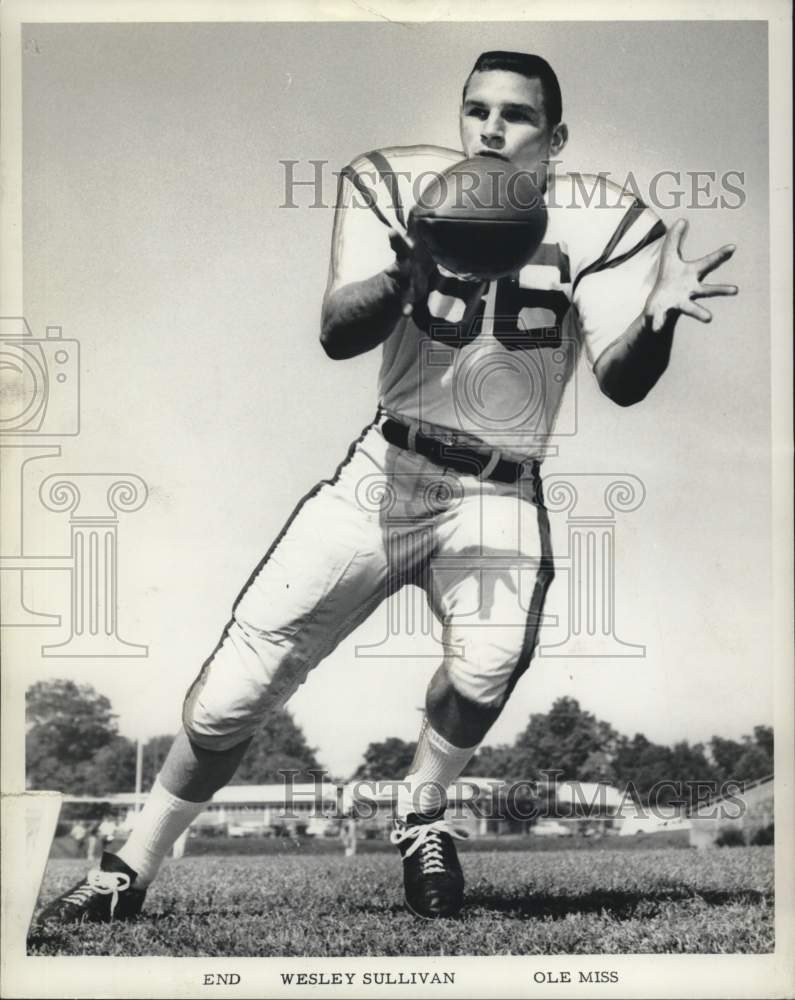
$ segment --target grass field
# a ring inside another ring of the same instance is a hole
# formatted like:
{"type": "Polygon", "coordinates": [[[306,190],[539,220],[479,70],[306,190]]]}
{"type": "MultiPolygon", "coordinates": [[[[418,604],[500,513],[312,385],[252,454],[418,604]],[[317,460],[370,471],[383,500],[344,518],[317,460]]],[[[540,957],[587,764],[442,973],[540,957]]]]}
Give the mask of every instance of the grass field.
{"type": "MultiPolygon", "coordinates": [[[[607,841],[596,838],[572,837],[563,839],[556,837],[540,837],[517,834],[487,835],[468,840],[462,849],[470,852],[571,850],[591,851],[604,848],[605,844],[616,851],[674,847],[690,850],[688,830],[656,832],[632,837],[610,837],[607,841]]],[[[256,837],[238,839],[225,837],[197,837],[188,839],[185,853],[190,856],[229,856],[319,854],[339,856],[342,849],[339,837],[303,837],[292,840],[288,835],[268,838],[256,837]]],[[[86,848],[69,837],[58,837],[50,847],[50,860],[84,858],[86,848]]],[[[395,856],[395,849],[386,838],[359,839],[358,854],[384,853],[395,856]]],[[[125,841],[120,837],[109,846],[109,850],[118,851],[125,841]]]]}
{"type": "MultiPolygon", "coordinates": [[[[439,922],[417,920],[404,909],[398,854],[371,853],[348,859],[337,855],[297,853],[265,856],[189,857],[166,863],[146,902],[145,915],[137,924],[96,925],[32,931],[28,953],[42,955],[199,956],[490,955],[506,954],[755,953],[773,950],[773,852],[769,846],[700,851],[675,849],[499,851],[461,851],[467,879],[467,906],[457,919],[439,922]]],[[[66,889],[84,873],[84,861],[51,859],[45,875],[42,900],[66,889]]]]}
{"type": "MultiPolygon", "coordinates": [[[[558,837],[540,837],[517,834],[488,835],[470,839],[460,850],[471,852],[537,851],[559,850],[591,851],[605,848],[606,843],[610,850],[620,851],[667,847],[690,849],[688,830],[675,831],[662,831],[640,836],[623,837],[610,837],[607,841],[596,838],[572,837],[563,839],[558,837]]],[[[241,839],[196,837],[188,841],[186,854],[194,856],[203,855],[281,855],[298,853],[340,855],[341,849],[339,838],[315,838],[292,840],[287,837],[241,839]]],[[[386,838],[358,840],[358,854],[384,853],[394,855],[396,850],[386,838]]]]}

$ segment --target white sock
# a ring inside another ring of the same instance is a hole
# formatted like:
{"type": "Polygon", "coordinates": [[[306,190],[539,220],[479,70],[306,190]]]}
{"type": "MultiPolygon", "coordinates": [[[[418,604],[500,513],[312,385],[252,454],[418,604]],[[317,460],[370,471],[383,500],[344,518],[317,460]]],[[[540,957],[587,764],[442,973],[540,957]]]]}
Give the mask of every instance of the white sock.
{"type": "Polygon", "coordinates": [[[404,783],[409,787],[400,789],[397,796],[396,815],[403,820],[409,812],[427,815],[436,813],[446,805],[446,788],[457,779],[478,748],[479,744],[468,748],[459,748],[449,743],[433,729],[426,716],[423,721],[418,740],[417,749],[408,774],[404,783]]]}
{"type": "Polygon", "coordinates": [[[135,888],[145,888],[154,878],[163,860],[177,839],[207,806],[208,802],[197,803],[183,800],[171,794],[160,782],[158,776],[142,810],[138,815],[131,835],[118,853],[118,857],[137,873],[135,888]]]}

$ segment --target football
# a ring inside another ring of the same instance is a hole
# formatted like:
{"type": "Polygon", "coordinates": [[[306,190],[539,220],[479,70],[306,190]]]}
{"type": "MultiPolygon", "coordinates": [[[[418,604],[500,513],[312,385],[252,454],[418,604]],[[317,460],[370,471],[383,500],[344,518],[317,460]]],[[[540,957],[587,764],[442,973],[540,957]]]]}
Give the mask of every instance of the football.
{"type": "Polygon", "coordinates": [[[437,263],[454,274],[492,280],[513,273],[527,263],[541,244],[547,227],[547,212],[542,195],[530,173],[496,157],[478,156],[461,161],[435,177],[425,186],[410,214],[409,233],[421,240],[437,263]]]}

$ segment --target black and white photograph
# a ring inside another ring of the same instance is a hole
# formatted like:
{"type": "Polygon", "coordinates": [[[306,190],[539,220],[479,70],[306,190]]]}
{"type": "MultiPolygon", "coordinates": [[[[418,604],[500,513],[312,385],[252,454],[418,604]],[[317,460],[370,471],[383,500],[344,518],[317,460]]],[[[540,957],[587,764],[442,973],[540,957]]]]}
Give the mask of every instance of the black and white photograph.
{"type": "Polygon", "coordinates": [[[795,997],[793,846],[791,8],[787,3],[637,6],[621,3],[383,4],[9,2],[2,10],[1,534],[3,759],[3,997],[455,997],[795,997]]]}

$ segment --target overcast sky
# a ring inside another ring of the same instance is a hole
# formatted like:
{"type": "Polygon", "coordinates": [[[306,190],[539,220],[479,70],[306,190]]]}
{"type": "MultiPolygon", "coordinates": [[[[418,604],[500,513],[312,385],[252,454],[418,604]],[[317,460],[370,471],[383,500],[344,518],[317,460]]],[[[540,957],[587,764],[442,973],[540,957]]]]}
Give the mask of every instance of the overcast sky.
{"type": "MultiPolygon", "coordinates": [[[[562,168],[634,176],[643,187],[658,171],[743,171],[745,201],[740,209],[662,209],[664,220],[690,219],[689,256],[735,241],[740,249],[720,277],[742,287],[736,301],[715,301],[712,326],[681,321],[669,371],[644,404],[623,410],[600,396],[586,367],[578,371],[577,430],[545,465],[545,473],[632,474],[645,484],[645,502],[616,521],[616,620],[620,638],[647,647],[643,658],[540,657],[525,676],[488,741],[511,741],[529,717],[566,693],[623,731],[665,741],[739,735],[772,720],[770,551],[766,29],[763,23],[563,23],[515,24],[34,25],[24,28],[24,312],[37,337],[52,323],[81,343],[82,431],[29,476],[25,517],[28,551],[69,551],[67,517],[38,510],[38,481],[52,472],[131,472],[149,484],[149,501],[120,522],[119,618],[122,638],[150,645],[144,659],[53,659],[40,656],[40,645],[65,637],[65,629],[29,629],[25,662],[30,679],[68,675],[109,695],[127,736],[175,731],[184,692],[217,640],[235,596],[299,499],[333,469],[375,410],[378,352],[342,364],[328,361],[317,344],[319,309],[328,266],[332,209],[283,209],[284,160],[327,160],[330,203],[334,171],[363,150],[424,142],[457,147],[457,109],[463,80],[481,49],[515,48],[543,54],[558,70],[571,137],[562,168]]],[[[322,761],[339,776],[355,768],[368,742],[392,736],[413,739],[435,652],[432,640],[393,637],[377,657],[361,655],[385,635],[386,611],[380,611],[320,666],[290,705],[322,761]]],[[[68,596],[63,573],[32,581],[36,610],[65,614],[68,596]]],[[[548,613],[566,618],[566,573],[560,573],[549,595],[548,613]]],[[[567,518],[555,515],[552,535],[557,556],[567,555],[567,518]]]]}

